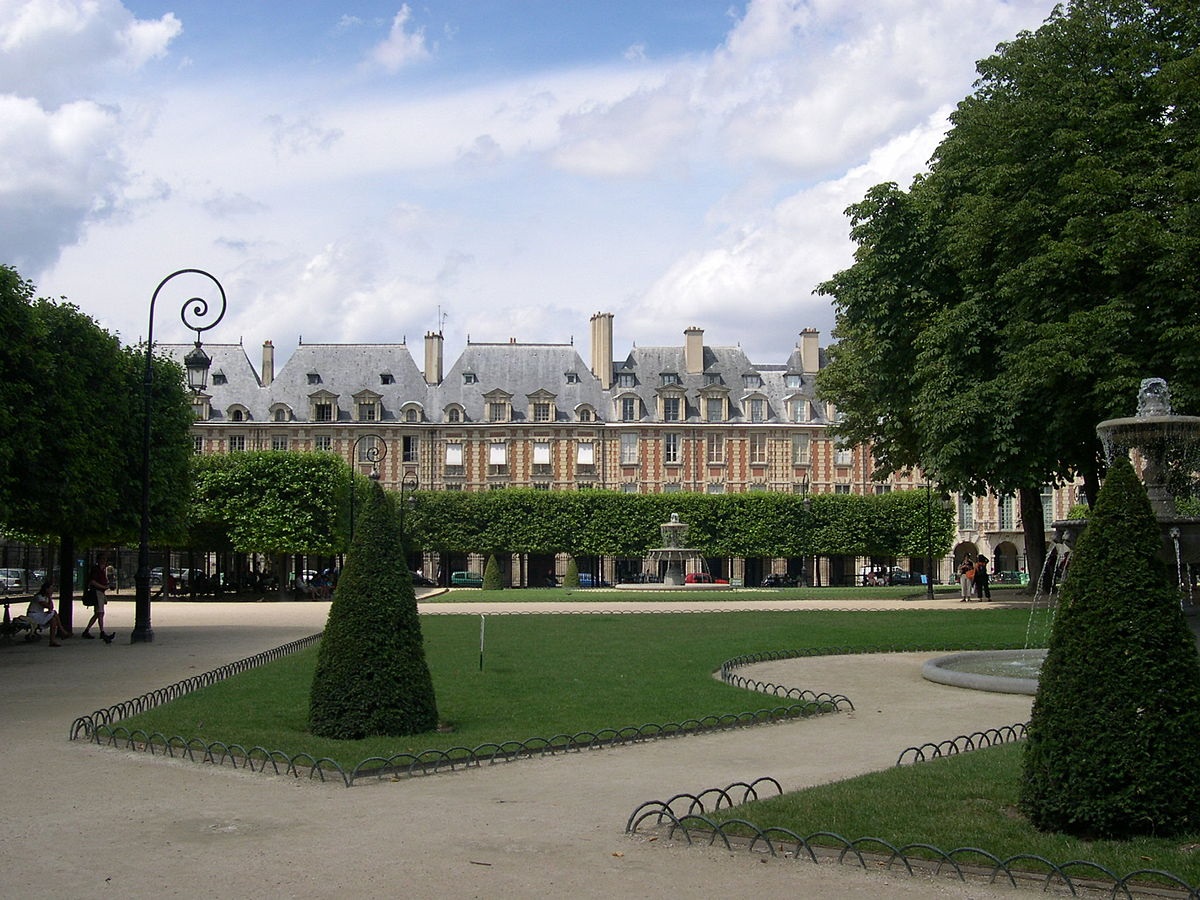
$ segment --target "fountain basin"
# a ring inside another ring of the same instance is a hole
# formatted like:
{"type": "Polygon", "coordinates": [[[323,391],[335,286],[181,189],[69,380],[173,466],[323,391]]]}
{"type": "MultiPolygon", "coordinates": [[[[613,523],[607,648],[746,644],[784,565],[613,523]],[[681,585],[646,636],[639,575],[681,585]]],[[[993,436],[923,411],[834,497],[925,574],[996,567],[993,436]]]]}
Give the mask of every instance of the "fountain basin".
{"type": "Polygon", "coordinates": [[[1046,649],[1019,649],[1015,650],[975,651],[955,653],[925,661],[921,674],[926,680],[950,686],[995,692],[1032,695],[1036,694],[1040,669],[1046,655],[1046,649]]]}

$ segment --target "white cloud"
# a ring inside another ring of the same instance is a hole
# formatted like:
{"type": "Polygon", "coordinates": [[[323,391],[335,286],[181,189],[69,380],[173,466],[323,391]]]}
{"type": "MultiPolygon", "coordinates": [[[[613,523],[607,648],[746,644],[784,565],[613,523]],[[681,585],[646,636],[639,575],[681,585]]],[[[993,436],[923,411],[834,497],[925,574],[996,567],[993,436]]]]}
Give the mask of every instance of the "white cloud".
{"type": "Polygon", "coordinates": [[[114,74],[131,71],[164,54],[169,44],[182,30],[182,23],[170,12],[155,20],[139,20],[117,0],[0,0],[0,91],[38,99],[51,106],[73,96],[86,95],[114,74]]]}
{"type": "Polygon", "coordinates": [[[408,27],[411,17],[411,8],[405,3],[394,17],[387,38],[372,49],[370,55],[371,61],[393,74],[408,65],[428,59],[431,53],[426,45],[424,28],[419,28],[409,31],[408,27]]]}
{"type": "MultiPolygon", "coordinates": [[[[719,334],[736,335],[747,316],[786,331],[812,326],[827,332],[832,326],[832,313],[827,300],[811,296],[815,286],[852,262],[852,246],[848,239],[844,209],[861,199],[871,185],[894,180],[906,188],[914,175],[921,170],[944,132],[949,108],[942,108],[920,126],[887,142],[872,153],[867,161],[839,178],[823,182],[793,193],[757,217],[744,219],[722,233],[707,250],[695,250],[680,259],[648,290],[636,319],[637,328],[649,327],[654,319],[681,321],[696,318],[718,327],[719,334]]],[[[741,337],[756,347],[765,347],[776,334],[741,337]]]]}
{"type": "Polygon", "coordinates": [[[113,111],[86,101],[72,102],[48,113],[33,100],[0,95],[0,194],[0,244],[4,249],[4,262],[34,271],[56,260],[60,248],[76,241],[86,224],[110,213],[125,173],[125,164],[118,149],[121,123],[113,111]]]}
{"type": "MultiPolygon", "coordinates": [[[[851,258],[844,209],[880,180],[905,181],[923,166],[944,125],[945,111],[971,88],[974,59],[1043,18],[1050,0],[879,0],[868,7],[836,0],[752,0],[718,48],[679,59],[632,60],[476,80],[456,69],[444,80],[377,78],[364,68],[260,70],[250,92],[241,72],[150,87],[127,78],[117,106],[88,105],[91,135],[77,123],[74,142],[43,159],[58,114],[37,103],[24,109],[36,126],[16,138],[0,116],[0,209],[24,211],[0,220],[0,247],[18,247],[40,289],[84,299],[105,324],[135,338],[145,327],[142,295],[171,269],[196,266],[218,273],[230,293],[229,334],[276,341],[282,363],[288,340],[398,340],[436,326],[437,306],[450,313],[447,338],[558,340],[584,335],[589,314],[601,308],[617,313],[617,340],[678,344],[683,327],[699,323],[715,344],[741,340],[757,361],[781,360],[801,327],[832,325],[829,301],[810,292],[851,258]],[[58,190],[32,189],[49,173],[58,190]]],[[[375,69],[433,56],[407,5],[395,17],[375,69]]],[[[142,58],[126,49],[109,58],[142,58]]]]}

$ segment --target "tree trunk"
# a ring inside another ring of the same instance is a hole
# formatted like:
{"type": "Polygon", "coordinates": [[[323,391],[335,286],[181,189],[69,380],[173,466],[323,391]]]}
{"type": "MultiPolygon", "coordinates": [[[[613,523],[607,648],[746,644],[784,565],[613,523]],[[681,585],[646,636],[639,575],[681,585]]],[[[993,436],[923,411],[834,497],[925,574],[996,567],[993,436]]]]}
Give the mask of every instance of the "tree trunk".
{"type": "Polygon", "coordinates": [[[68,630],[72,630],[73,600],[74,552],[74,538],[70,535],[63,535],[60,540],[59,547],[59,598],[57,606],[63,627],[68,630]]]}
{"type": "Polygon", "coordinates": [[[1046,544],[1044,515],[1041,497],[1041,489],[1036,487],[1026,487],[1019,489],[1018,494],[1025,541],[1027,570],[1030,588],[1035,590],[1045,564],[1046,544]]]}

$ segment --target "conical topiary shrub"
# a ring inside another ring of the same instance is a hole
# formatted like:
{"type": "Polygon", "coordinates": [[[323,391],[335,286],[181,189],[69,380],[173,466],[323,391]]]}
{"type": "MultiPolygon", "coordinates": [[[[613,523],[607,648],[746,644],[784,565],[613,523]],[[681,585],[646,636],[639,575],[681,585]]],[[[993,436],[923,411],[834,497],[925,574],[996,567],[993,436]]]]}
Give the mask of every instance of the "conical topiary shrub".
{"type": "Polygon", "coordinates": [[[574,557],[569,558],[564,576],[563,583],[564,588],[571,590],[575,590],[580,589],[580,582],[578,566],[574,557]]]}
{"type": "Polygon", "coordinates": [[[1127,459],[1119,459],[1111,468],[1073,555],[1063,588],[1033,708],[1024,758],[1020,806],[1035,827],[1087,837],[1126,837],[1145,834],[1167,835],[1200,826],[1200,665],[1195,640],[1180,610],[1178,591],[1169,582],[1159,554],[1162,538],[1145,492],[1127,459]]]}
{"type": "Polygon", "coordinates": [[[501,590],[504,588],[503,577],[498,561],[494,555],[489,555],[485,565],[483,576],[482,587],[485,590],[501,590]]]}
{"type": "Polygon", "coordinates": [[[407,735],[436,730],[438,719],[434,689],[425,658],[416,600],[402,545],[397,514],[393,504],[376,482],[372,484],[365,499],[320,645],[310,698],[309,727],[315,735],[343,739],[355,739],[370,735],[407,735]]]}

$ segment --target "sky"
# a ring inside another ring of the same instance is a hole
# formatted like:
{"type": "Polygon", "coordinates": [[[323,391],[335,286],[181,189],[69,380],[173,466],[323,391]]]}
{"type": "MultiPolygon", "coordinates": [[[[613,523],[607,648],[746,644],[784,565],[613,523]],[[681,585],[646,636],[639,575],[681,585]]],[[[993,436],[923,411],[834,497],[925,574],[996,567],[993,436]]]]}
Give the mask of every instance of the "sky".
{"type": "MultiPolygon", "coordinates": [[[[395,0],[238,0],[0,0],[0,260],[34,282],[39,296],[65,297],[129,344],[145,339],[155,288],[173,271],[195,268],[211,273],[225,289],[228,310],[205,341],[244,344],[253,362],[269,338],[279,367],[299,342],[409,342],[420,366],[423,334],[441,329],[450,359],[469,341],[575,343],[587,360],[590,316],[614,313],[614,352],[621,359],[631,346],[682,345],[684,328],[699,326],[711,346],[741,345],[756,364],[784,363],[802,328],[817,328],[828,343],[835,308],[815,287],[853,261],[846,208],[880,182],[908,183],[926,167],[955,105],[972,91],[976,61],[1049,16],[1053,0],[395,0]]],[[[155,341],[191,340],[178,315],[185,300],[213,289],[182,276],[164,286],[153,314],[155,341]]]]}

